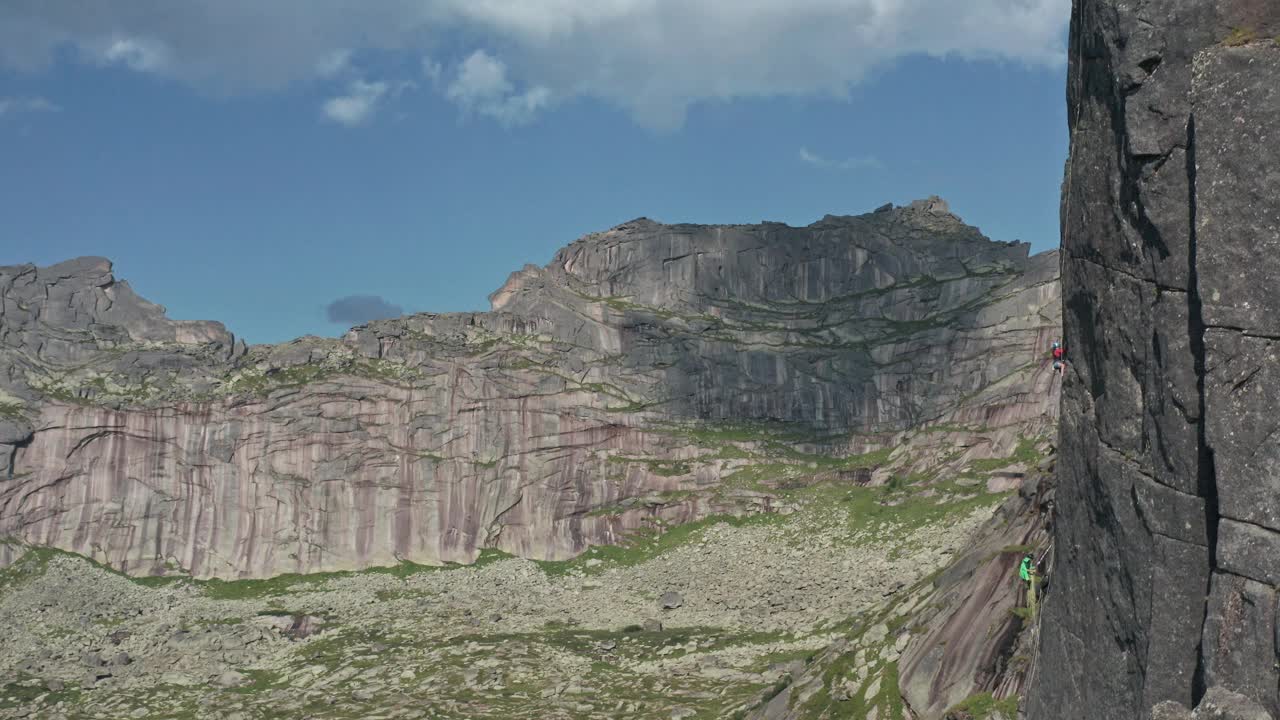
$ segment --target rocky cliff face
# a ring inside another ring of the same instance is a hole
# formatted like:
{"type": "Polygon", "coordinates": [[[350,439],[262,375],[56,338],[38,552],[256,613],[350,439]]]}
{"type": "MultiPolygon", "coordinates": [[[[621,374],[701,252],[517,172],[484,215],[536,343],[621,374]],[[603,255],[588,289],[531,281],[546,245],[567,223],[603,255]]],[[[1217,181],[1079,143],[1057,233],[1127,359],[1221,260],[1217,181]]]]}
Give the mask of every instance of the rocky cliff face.
{"type": "Polygon", "coordinates": [[[538,559],[562,559],[644,527],[708,515],[776,510],[775,488],[802,468],[809,474],[865,483],[1011,453],[1020,440],[1051,430],[1057,394],[1043,352],[1060,326],[1056,253],[1028,257],[1027,245],[990,242],[935,199],[855,217],[828,217],[808,227],[664,225],[641,219],[572,243],[544,268],[527,266],[492,296],[492,312],[404,317],[355,328],[342,339],[304,338],[284,345],[245,347],[217,323],[175,322],[113,277],[108,261],[88,257],[49,267],[0,267],[0,536],[79,552],[131,574],[186,572],[201,577],[252,577],[412,562],[471,561],[487,546],[538,559]]]}
{"type": "Polygon", "coordinates": [[[1069,87],[1071,146],[1063,198],[1063,274],[1066,344],[1072,361],[1064,388],[1060,437],[1055,588],[1044,612],[1040,675],[1030,701],[1030,718],[1141,718],[1165,700],[1191,706],[1217,685],[1245,695],[1277,713],[1277,558],[1280,552],[1280,444],[1277,440],[1276,342],[1280,329],[1274,280],[1280,270],[1280,197],[1276,193],[1280,146],[1275,139],[1280,105],[1280,4],[1257,0],[1150,0],[1135,3],[1077,0],[1073,11],[1069,87]]]}
{"type": "MultiPolygon", "coordinates": [[[[1015,580],[1022,555],[1045,545],[1054,491],[1051,476],[1032,471],[1016,495],[1007,498],[976,532],[964,536],[964,551],[953,556],[950,563],[865,612],[849,633],[824,649],[776,695],[752,711],[751,720],[795,720],[840,717],[912,718],[918,720],[962,720],[1012,718],[1031,674],[1036,641],[1032,616],[1026,608],[1024,585],[1015,580]]],[[[1052,469],[1053,458],[1044,459],[1041,469],[1052,469]]]]}

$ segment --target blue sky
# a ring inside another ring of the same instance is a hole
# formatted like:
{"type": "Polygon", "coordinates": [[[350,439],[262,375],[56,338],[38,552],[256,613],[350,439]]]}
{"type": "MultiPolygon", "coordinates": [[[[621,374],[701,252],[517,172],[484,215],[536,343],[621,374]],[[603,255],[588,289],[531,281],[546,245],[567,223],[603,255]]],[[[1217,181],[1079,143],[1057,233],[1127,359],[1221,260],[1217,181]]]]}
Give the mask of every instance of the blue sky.
{"type": "Polygon", "coordinates": [[[0,12],[0,110],[0,264],[49,263],[80,255],[107,255],[121,277],[179,319],[218,319],[250,343],[341,333],[349,323],[330,323],[325,308],[338,297],[372,294],[412,312],[486,309],[486,296],[524,263],[542,264],[574,238],[642,215],[668,222],[736,223],[772,220],[803,226],[827,214],[855,214],[933,194],[946,197],[955,212],[996,239],[1030,241],[1038,252],[1058,245],[1058,192],[1067,145],[1062,57],[1069,3],[1064,0],[748,0],[677,3],[660,0],[523,0],[519,6],[491,0],[388,0],[354,11],[336,0],[302,4],[296,16],[265,17],[252,3],[184,4],[181,11],[147,13],[141,0],[86,15],[81,4],[15,1],[0,12]]]}

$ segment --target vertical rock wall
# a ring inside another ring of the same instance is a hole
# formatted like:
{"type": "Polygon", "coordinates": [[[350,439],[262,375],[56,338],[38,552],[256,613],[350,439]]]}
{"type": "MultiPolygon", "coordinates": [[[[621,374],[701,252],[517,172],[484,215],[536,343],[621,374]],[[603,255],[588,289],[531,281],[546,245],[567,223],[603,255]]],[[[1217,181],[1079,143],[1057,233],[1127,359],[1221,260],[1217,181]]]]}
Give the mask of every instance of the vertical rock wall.
{"type": "Polygon", "coordinates": [[[1209,687],[1225,685],[1277,712],[1277,585],[1280,579],[1280,421],[1272,409],[1280,398],[1276,365],[1280,318],[1280,115],[1280,4],[1271,0],[1075,0],[1073,12],[1068,90],[1071,149],[1063,191],[1063,286],[1065,338],[1071,362],[1062,402],[1054,589],[1044,611],[1039,681],[1029,700],[1030,718],[1139,719],[1161,700],[1194,705],[1209,687]]]}

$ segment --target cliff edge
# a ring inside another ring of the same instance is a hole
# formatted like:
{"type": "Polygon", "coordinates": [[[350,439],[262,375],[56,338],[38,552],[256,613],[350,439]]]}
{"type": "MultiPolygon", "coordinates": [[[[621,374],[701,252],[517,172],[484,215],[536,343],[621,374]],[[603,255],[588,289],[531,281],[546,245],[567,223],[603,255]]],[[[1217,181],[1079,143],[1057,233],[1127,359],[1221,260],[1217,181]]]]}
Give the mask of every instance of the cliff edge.
{"type": "Polygon", "coordinates": [[[1044,610],[1038,680],[1029,698],[1029,718],[1147,719],[1161,702],[1194,707],[1215,687],[1239,693],[1275,714],[1280,710],[1277,617],[1280,546],[1280,461],[1276,343],[1280,336],[1280,298],[1273,285],[1280,272],[1280,141],[1280,42],[1280,4],[1247,0],[1155,0],[1137,3],[1077,0],[1073,9],[1068,93],[1071,148],[1062,195],[1064,335],[1071,363],[1063,391],[1058,461],[1054,588],[1044,610]]]}

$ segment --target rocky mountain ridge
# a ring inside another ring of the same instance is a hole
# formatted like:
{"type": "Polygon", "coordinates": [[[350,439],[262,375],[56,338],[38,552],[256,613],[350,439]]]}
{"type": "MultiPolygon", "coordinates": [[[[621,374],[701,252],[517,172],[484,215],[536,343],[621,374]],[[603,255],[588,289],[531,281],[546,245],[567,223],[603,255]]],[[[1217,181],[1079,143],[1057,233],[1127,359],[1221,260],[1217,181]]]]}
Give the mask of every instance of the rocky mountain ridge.
{"type": "Polygon", "coordinates": [[[1011,453],[1020,435],[1038,435],[1052,426],[1050,380],[1040,354],[1057,329],[1056,255],[1028,256],[1027,245],[990,242],[935,200],[854,217],[828,217],[809,227],[661,225],[642,219],[587,237],[563,249],[547,267],[519,270],[494,296],[492,313],[422,314],[356,327],[342,339],[304,338],[283,345],[246,347],[217,323],[171,321],[112,275],[109,261],[86,258],[46,268],[0,267],[1,454],[9,480],[0,485],[0,535],[79,552],[131,574],[187,572],[199,577],[252,577],[412,562],[471,562],[485,546],[533,558],[562,559],[650,524],[773,509],[769,484],[809,463],[864,482],[885,480],[888,452],[915,471],[939,463],[899,452],[905,432],[933,423],[962,426],[976,441],[957,461],[1011,453]]]}

